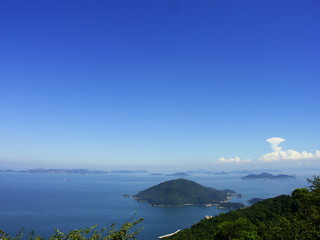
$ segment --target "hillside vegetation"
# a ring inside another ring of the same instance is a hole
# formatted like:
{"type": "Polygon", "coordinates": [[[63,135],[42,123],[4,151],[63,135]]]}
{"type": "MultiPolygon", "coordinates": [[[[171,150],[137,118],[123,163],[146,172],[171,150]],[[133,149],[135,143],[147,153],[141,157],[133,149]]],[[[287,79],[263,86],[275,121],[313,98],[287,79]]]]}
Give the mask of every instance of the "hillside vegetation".
{"type": "Polygon", "coordinates": [[[50,237],[46,238],[36,234],[33,230],[26,235],[24,233],[24,228],[19,233],[14,236],[11,236],[2,230],[0,228],[0,240],[21,240],[25,239],[32,240],[83,240],[87,239],[90,240],[132,240],[137,239],[137,235],[142,231],[143,227],[138,228],[137,226],[144,218],[135,219],[135,214],[131,219],[123,224],[118,228],[117,224],[114,223],[109,226],[111,227],[105,227],[101,229],[97,229],[97,225],[88,228],[71,230],[70,232],[64,233],[56,229],[54,233],[50,237]]]}
{"type": "Polygon", "coordinates": [[[213,240],[267,240],[281,240],[288,239],[311,240],[320,239],[320,177],[316,176],[308,180],[312,185],[308,188],[301,188],[294,190],[291,196],[283,195],[270,199],[263,200],[247,208],[222,214],[213,218],[203,220],[189,228],[184,230],[173,236],[166,239],[179,240],[196,240],[200,239],[213,240]]]}

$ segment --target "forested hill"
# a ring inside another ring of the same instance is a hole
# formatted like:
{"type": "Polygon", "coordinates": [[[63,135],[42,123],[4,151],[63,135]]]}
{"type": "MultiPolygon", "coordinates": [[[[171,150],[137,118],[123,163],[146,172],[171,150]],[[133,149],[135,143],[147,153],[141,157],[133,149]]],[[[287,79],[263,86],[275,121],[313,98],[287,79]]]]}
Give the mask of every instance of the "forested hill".
{"type": "Polygon", "coordinates": [[[210,219],[205,219],[194,225],[190,228],[186,229],[171,237],[165,239],[182,240],[199,240],[203,239],[210,240],[242,239],[269,240],[284,240],[288,239],[311,240],[320,239],[320,177],[315,177],[309,180],[311,184],[310,189],[304,188],[296,189],[291,196],[283,195],[270,199],[263,200],[247,208],[219,215],[210,219]]]}
{"type": "Polygon", "coordinates": [[[292,175],[278,174],[280,175],[274,175],[267,173],[263,172],[265,173],[257,174],[250,174],[241,178],[243,180],[257,180],[261,179],[266,180],[280,180],[295,179],[296,177],[292,175]]]}
{"type": "Polygon", "coordinates": [[[146,201],[154,205],[160,205],[164,206],[175,205],[198,204],[216,204],[222,201],[227,200],[228,195],[228,191],[223,191],[217,190],[213,188],[205,187],[195,182],[189,180],[183,179],[178,179],[176,180],[166,181],[142,191],[135,195],[134,194],[134,198],[141,201],[146,201]]]}

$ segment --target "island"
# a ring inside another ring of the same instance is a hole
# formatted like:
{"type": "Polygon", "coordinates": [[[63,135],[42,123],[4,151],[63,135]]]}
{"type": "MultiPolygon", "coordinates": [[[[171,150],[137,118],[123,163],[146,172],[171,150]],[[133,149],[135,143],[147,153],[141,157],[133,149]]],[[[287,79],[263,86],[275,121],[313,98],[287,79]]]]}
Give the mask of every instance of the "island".
{"type": "Polygon", "coordinates": [[[147,171],[145,170],[129,170],[122,169],[118,170],[113,170],[108,173],[112,173],[127,174],[142,173],[147,173],[147,171]]]}
{"type": "Polygon", "coordinates": [[[223,171],[221,172],[216,172],[213,174],[218,175],[227,175],[228,173],[223,171]]]}
{"type": "Polygon", "coordinates": [[[231,189],[223,190],[218,190],[214,188],[208,187],[203,186],[193,181],[188,180],[184,179],[177,179],[175,180],[166,181],[142,191],[135,195],[133,195],[133,198],[139,201],[144,201],[149,203],[153,206],[164,207],[176,206],[199,205],[209,206],[213,205],[217,205],[222,207],[231,208],[237,208],[242,207],[245,205],[231,204],[226,204],[232,195],[236,194],[231,189]]]}
{"type": "Polygon", "coordinates": [[[280,180],[295,179],[296,177],[292,175],[287,175],[283,174],[275,175],[268,173],[264,173],[266,172],[259,174],[250,174],[241,178],[243,180],[280,180]]]}
{"type": "Polygon", "coordinates": [[[106,171],[94,170],[91,171],[86,169],[53,169],[35,168],[37,169],[19,170],[0,170],[2,172],[9,172],[22,173],[26,173],[30,174],[37,173],[56,174],[82,174],[97,173],[101,174],[102,173],[107,173],[106,171]]]}
{"type": "Polygon", "coordinates": [[[230,189],[227,189],[223,190],[220,191],[227,193],[229,196],[230,199],[230,196],[235,196],[239,198],[242,198],[242,194],[239,194],[234,191],[230,189]]]}
{"type": "Polygon", "coordinates": [[[184,176],[188,176],[190,175],[184,172],[176,172],[178,173],[168,174],[165,175],[169,176],[178,176],[183,177],[184,176]]]}
{"type": "Polygon", "coordinates": [[[149,173],[145,170],[115,170],[109,171],[97,170],[77,169],[53,169],[35,168],[37,169],[19,170],[1,170],[0,168],[0,172],[9,173],[31,173],[29,174],[37,173],[56,174],[104,174],[109,173],[126,174],[130,174],[139,173],[137,174],[144,173],[142,174],[149,173]]]}

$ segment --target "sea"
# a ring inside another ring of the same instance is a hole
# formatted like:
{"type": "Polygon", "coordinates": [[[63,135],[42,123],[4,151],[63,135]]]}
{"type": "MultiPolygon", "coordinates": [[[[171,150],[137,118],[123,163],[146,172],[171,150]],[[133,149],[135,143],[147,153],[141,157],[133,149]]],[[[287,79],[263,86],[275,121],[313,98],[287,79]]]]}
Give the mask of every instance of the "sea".
{"type": "MultiPolygon", "coordinates": [[[[144,202],[139,202],[131,198],[127,198],[122,195],[126,194],[133,195],[147,188],[168,180],[177,179],[177,176],[151,175],[147,173],[121,174],[114,173],[98,174],[60,174],[38,173],[4,172],[0,172],[0,229],[11,235],[15,235],[24,227],[24,238],[33,229],[37,235],[48,237],[54,233],[54,229],[58,229],[64,233],[74,229],[85,228],[98,224],[98,229],[109,226],[113,223],[117,223],[118,228],[127,221],[139,218],[145,219],[137,226],[144,228],[136,239],[147,240],[158,239],[159,236],[174,232],[180,229],[188,228],[202,219],[207,215],[211,216],[230,211],[213,206],[154,207],[144,202]]],[[[309,171],[295,173],[296,179],[276,181],[260,180],[240,180],[245,174],[237,173],[217,175],[193,174],[184,178],[197,182],[205,186],[221,190],[226,189],[231,189],[242,195],[242,197],[235,197],[230,201],[245,203],[252,198],[269,198],[284,194],[290,194],[296,188],[305,187],[309,185],[306,179],[318,173],[309,171]]]]}

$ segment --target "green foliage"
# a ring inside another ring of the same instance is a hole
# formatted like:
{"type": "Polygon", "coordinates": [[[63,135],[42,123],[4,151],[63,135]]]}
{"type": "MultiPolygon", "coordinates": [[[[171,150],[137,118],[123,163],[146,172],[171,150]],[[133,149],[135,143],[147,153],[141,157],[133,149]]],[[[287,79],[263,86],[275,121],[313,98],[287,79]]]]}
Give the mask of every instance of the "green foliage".
{"type": "MultiPolygon", "coordinates": [[[[136,236],[141,232],[143,228],[138,228],[136,227],[144,218],[136,219],[131,218],[130,220],[125,223],[118,229],[115,223],[111,224],[109,228],[103,228],[99,230],[97,229],[97,225],[84,229],[79,229],[73,230],[66,234],[62,232],[55,228],[55,233],[48,238],[48,240],[92,240],[125,240],[136,239],[136,236]]],[[[23,229],[14,238],[5,233],[4,231],[0,230],[0,240],[17,240],[22,239],[23,235],[23,229]]],[[[27,237],[28,240],[45,240],[45,238],[36,235],[34,231],[31,231],[27,237]]]]}
{"type": "Polygon", "coordinates": [[[236,209],[242,208],[246,206],[242,203],[228,202],[221,202],[223,203],[219,203],[219,207],[223,208],[236,209]]]}
{"type": "Polygon", "coordinates": [[[211,219],[201,221],[190,228],[182,231],[170,238],[177,240],[198,240],[202,239],[225,240],[242,240],[246,239],[265,240],[286,240],[297,239],[301,240],[320,239],[320,176],[315,176],[307,181],[312,185],[308,188],[300,188],[293,191],[291,196],[282,195],[274,198],[261,201],[247,208],[219,215],[211,219]]]}
{"type": "Polygon", "coordinates": [[[245,218],[240,218],[233,222],[224,222],[220,223],[217,227],[217,231],[215,235],[217,239],[230,239],[249,240],[260,239],[260,238],[257,234],[257,227],[245,218]]]}
{"type": "Polygon", "coordinates": [[[250,204],[254,204],[265,199],[260,198],[253,198],[249,200],[248,203],[250,204]]]}
{"type": "Polygon", "coordinates": [[[311,182],[311,186],[309,187],[311,191],[319,193],[320,191],[320,176],[314,176],[311,178],[307,179],[310,184],[311,182]]]}
{"type": "Polygon", "coordinates": [[[196,204],[211,204],[226,200],[228,195],[226,192],[217,190],[213,188],[205,187],[195,182],[183,179],[178,179],[164,182],[140,192],[134,196],[137,200],[147,201],[154,205],[173,205],[196,204]]]}

